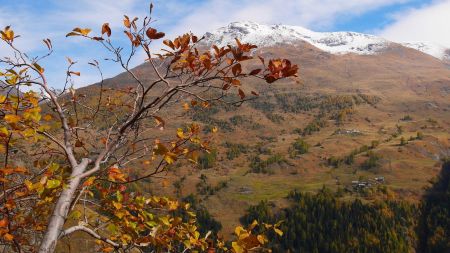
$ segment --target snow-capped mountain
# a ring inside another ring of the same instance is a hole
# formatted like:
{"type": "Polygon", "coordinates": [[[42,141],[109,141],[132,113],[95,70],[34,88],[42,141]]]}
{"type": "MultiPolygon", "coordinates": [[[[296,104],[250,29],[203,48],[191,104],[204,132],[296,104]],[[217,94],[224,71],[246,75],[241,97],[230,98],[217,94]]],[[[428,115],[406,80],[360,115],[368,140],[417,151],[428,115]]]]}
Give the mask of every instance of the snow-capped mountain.
{"type": "Polygon", "coordinates": [[[401,43],[403,46],[415,49],[422,52],[443,60],[450,59],[450,53],[449,51],[450,49],[436,43],[430,42],[404,42],[406,43],[401,43]]]}
{"type": "MultiPolygon", "coordinates": [[[[280,44],[294,44],[299,41],[304,41],[324,51],[334,54],[341,54],[354,53],[364,55],[376,54],[394,42],[372,35],[353,32],[315,32],[299,26],[275,25],[264,25],[253,22],[245,21],[247,22],[235,22],[231,23],[227,26],[205,34],[205,42],[223,46],[227,44],[233,43],[236,37],[243,42],[250,43],[263,47],[274,46],[280,44]]],[[[440,59],[448,57],[446,53],[447,48],[433,43],[417,42],[419,43],[401,43],[403,46],[415,49],[440,59]]]]}

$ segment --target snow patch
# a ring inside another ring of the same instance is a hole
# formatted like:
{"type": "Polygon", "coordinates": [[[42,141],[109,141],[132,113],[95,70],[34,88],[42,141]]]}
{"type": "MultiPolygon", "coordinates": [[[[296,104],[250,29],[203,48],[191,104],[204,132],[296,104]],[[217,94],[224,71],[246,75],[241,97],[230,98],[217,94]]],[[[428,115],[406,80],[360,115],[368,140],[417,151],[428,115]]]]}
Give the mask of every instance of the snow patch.
{"type": "Polygon", "coordinates": [[[436,43],[430,42],[406,42],[400,44],[403,45],[403,46],[417,50],[429,55],[430,55],[436,58],[444,60],[445,59],[450,59],[449,50],[449,49],[443,46],[436,43]]]}
{"type": "MultiPolygon", "coordinates": [[[[260,47],[264,47],[275,46],[281,44],[294,44],[300,41],[304,41],[324,51],[334,54],[344,54],[353,53],[361,55],[371,55],[379,53],[393,42],[377,36],[353,32],[315,32],[299,26],[275,25],[264,25],[253,22],[247,21],[245,22],[235,22],[231,23],[227,26],[205,34],[205,43],[210,44],[215,44],[219,46],[224,46],[234,43],[235,38],[238,38],[241,42],[254,44],[260,47]]],[[[450,57],[446,48],[432,43],[419,42],[417,43],[402,43],[403,46],[415,49],[440,59],[444,59],[450,57]]]]}

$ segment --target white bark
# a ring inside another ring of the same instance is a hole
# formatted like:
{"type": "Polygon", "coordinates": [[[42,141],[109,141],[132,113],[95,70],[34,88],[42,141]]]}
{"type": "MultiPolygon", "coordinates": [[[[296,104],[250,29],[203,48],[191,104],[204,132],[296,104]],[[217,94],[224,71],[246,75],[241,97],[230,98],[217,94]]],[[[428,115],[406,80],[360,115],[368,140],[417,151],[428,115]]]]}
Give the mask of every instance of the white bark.
{"type": "Polygon", "coordinates": [[[60,196],[59,196],[51,217],[48,224],[46,232],[40,246],[39,253],[54,253],[58,239],[63,230],[64,225],[69,212],[71,203],[76,193],[77,188],[80,184],[82,178],[80,175],[86,170],[89,160],[84,158],[81,163],[74,167],[68,184],[63,190],[60,196]]]}

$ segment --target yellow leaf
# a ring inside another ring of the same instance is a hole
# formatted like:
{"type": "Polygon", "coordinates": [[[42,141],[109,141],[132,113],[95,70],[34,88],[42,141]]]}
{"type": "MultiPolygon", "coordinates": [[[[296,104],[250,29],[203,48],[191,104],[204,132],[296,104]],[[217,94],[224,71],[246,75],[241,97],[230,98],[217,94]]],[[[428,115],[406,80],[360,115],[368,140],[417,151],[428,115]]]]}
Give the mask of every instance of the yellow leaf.
{"type": "Polygon", "coordinates": [[[168,164],[172,164],[176,161],[177,157],[176,154],[175,154],[171,152],[167,152],[164,157],[164,159],[168,164]]]}
{"type": "Polygon", "coordinates": [[[91,31],[91,29],[87,28],[82,29],[77,27],[78,28],[74,28],[72,32],[68,32],[70,33],[66,34],[66,37],[73,36],[77,36],[82,35],[87,36],[91,31]]]}
{"type": "Polygon", "coordinates": [[[182,128],[178,128],[177,131],[177,137],[181,139],[184,139],[185,138],[184,133],[182,128]]]}
{"type": "Polygon", "coordinates": [[[113,206],[117,209],[121,209],[122,208],[122,204],[118,202],[113,201],[113,206]]]}
{"type": "Polygon", "coordinates": [[[217,133],[218,131],[218,127],[214,126],[212,129],[213,134],[214,133],[217,133]]]}
{"type": "Polygon", "coordinates": [[[26,179],[24,182],[24,183],[26,187],[29,191],[33,190],[33,183],[30,181],[26,179]]]}
{"type": "Polygon", "coordinates": [[[5,137],[9,135],[9,132],[7,128],[5,127],[0,127],[0,137],[5,137]]]}
{"type": "Polygon", "coordinates": [[[169,226],[170,224],[169,217],[165,216],[161,217],[159,217],[159,220],[165,225],[169,226]]]}
{"type": "Polygon", "coordinates": [[[43,69],[38,63],[33,63],[33,65],[36,69],[37,70],[41,73],[45,72],[44,71],[44,67],[43,69]]]}
{"type": "Polygon", "coordinates": [[[82,29],[80,28],[76,28],[72,31],[78,32],[83,35],[86,36],[91,32],[91,29],[87,28],[82,29]]]}
{"type": "Polygon", "coordinates": [[[12,124],[16,123],[21,119],[20,116],[12,114],[8,114],[7,116],[6,114],[4,118],[7,123],[12,124]]]}
{"type": "Polygon", "coordinates": [[[244,231],[243,227],[239,226],[238,225],[235,229],[235,233],[238,237],[240,235],[242,231],[244,231]]]}
{"type": "Polygon", "coordinates": [[[254,220],[250,226],[249,229],[252,230],[258,225],[258,224],[257,220],[254,220]]]}
{"type": "Polygon", "coordinates": [[[245,252],[243,248],[236,242],[232,242],[232,246],[233,250],[237,253],[243,253],[245,252]]]}
{"type": "Polygon", "coordinates": [[[14,31],[9,28],[11,27],[7,26],[3,31],[0,31],[1,35],[2,35],[2,39],[7,41],[12,42],[14,39],[14,31]]]}
{"type": "Polygon", "coordinates": [[[263,245],[264,244],[268,241],[267,240],[265,236],[263,235],[257,235],[257,239],[259,243],[263,245]]]}
{"type": "Polygon", "coordinates": [[[71,218],[75,220],[78,220],[82,215],[81,211],[77,210],[75,210],[71,212],[69,216],[69,218],[71,218]]]}
{"type": "Polygon", "coordinates": [[[280,236],[284,235],[283,234],[283,230],[282,232],[280,229],[277,228],[274,228],[275,233],[276,233],[280,236]]]}
{"type": "Polygon", "coordinates": [[[48,180],[46,183],[46,188],[49,189],[53,189],[58,187],[59,185],[60,187],[61,181],[56,179],[51,179],[53,180],[48,180]]]}
{"type": "Polygon", "coordinates": [[[170,201],[169,204],[169,211],[172,211],[177,209],[179,204],[178,203],[177,201],[170,201]]]}

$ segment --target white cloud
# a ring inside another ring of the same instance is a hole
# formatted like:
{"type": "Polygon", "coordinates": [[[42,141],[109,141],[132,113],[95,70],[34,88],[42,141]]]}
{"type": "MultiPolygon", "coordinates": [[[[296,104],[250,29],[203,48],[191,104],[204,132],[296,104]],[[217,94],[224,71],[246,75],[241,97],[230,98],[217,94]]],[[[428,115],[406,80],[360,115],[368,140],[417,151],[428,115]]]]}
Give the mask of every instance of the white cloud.
{"type": "Polygon", "coordinates": [[[412,41],[421,41],[437,43],[450,48],[450,0],[444,1],[435,1],[431,4],[416,9],[412,9],[402,13],[399,13],[394,17],[395,21],[390,25],[389,25],[379,32],[380,35],[388,39],[399,42],[412,41]]]}
{"type": "MultiPolygon", "coordinates": [[[[103,22],[109,22],[113,32],[113,36],[116,41],[116,45],[125,45],[128,41],[124,38],[121,26],[124,13],[131,17],[138,16],[144,16],[148,10],[149,3],[145,0],[124,0],[113,2],[106,0],[98,0],[94,1],[86,0],[75,1],[63,0],[56,1],[50,0],[38,7],[9,3],[13,6],[0,5],[0,28],[10,25],[16,33],[22,36],[15,40],[15,46],[32,56],[42,55],[47,50],[41,39],[50,38],[53,44],[54,54],[44,62],[49,82],[56,87],[62,87],[65,79],[66,55],[79,62],[75,67],[77,71],[81,71],[81,77],[76,78],[76,86],[82,86],[99,81],[99,76],[95,74],[87,63],[95,59],[100,60],[110,55],[103,49],[92,42],[81,38],[65,38],[66,34],[75,27],[87,27],[93,29],[93,33],[99,34],[103,22]],[[10,11],[14,5],[14,12],[10,11]]],[[[104,73],[109,78],[121,70],[113,64],[105,64],[104,73]]],[[[0,56],[9,56],[13,52],[4,43],[0,43],[0,56]]]]}
{"type": "Polygon", "coordinates": [[[179,21],[171,32],[171,34],[178,34],[190,30],[198,34],[200,34],[227,24],[233,21],[241,21],[248,20],[266,24],[275,24],[280,23],[290,25],[298,25],[317,30],[327,29],[331,28],[338,19],[347,19],[381,7],[406,2],[409,0],[231,0],[227,1],[219,0],[210,0],[205,2],[179,21]]]}

